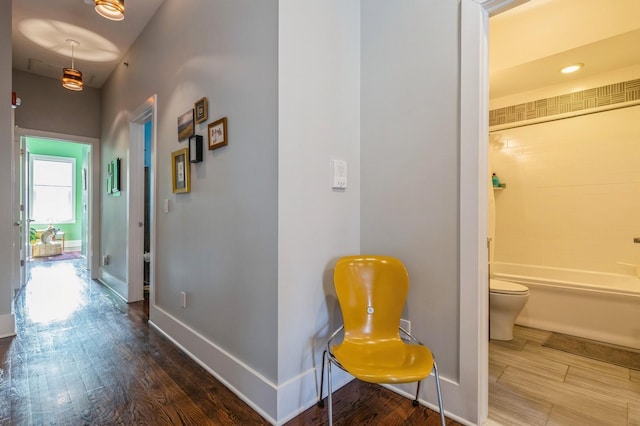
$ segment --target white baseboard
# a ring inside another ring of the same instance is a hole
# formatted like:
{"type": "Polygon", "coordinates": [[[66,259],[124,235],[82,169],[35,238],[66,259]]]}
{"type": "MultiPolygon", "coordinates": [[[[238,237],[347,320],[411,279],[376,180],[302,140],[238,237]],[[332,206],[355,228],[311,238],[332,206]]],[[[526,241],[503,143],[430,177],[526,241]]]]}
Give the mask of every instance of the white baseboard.
{"type": "Polygon", "coordinates": [[[116,295],[120,297],[127,303],[128,288],[128,284],[123,281],[117,278],[100,268],[99,272],[98,281],[113,291],[116,295]]]}
{"type": "MultiPolygon", "coordinates": [[[[320,382],[321,366],[318,366],[284,383],[278,387],[278,425],[282,425],[291,420],[309,408],[317,404],[318,392],[320,382]]],[[[352,376],[335,366],[332,366],[332,386],[334,394],[339,389],[354,379],[352,376]]],[[[325,371],[325,376],[322,397],[326,398],[328,394],[328,388],[325,371]]]]}
{"type": "Polygon", "coordinates": [[[4,338],[8,337],[15,336],[15,319],[13,314],[9,314],[5,315],[0,315],[0,338],[4,338]]]}
{"type": "MultiPolygon", "coordinates": [[[[470,411],[470,408],[464,406],[464,388],[458,383],[440,375],[440,380],[444,411],[446,417],[468,426],[475,426],[475,423],[454,413],[464,413],[470,411]]],[[[437,402],[437,395],[435,383],[435,378],[433,373],[424,380],[421,386],[419,400],[421,404],[439,413],[439,408],[437,402]],[[429,398],[425,399],[425,393],[429,398]]],[[[386,385],[382,386],[411,400],[415,399],[416,383],[408,383],[410,384],[386,385]]]]}
{"type": "Polygon", "coordinates": [[[164,310],[152,304],[150,308],[150,317],[149,324],[157,330],[233,392],[266,420],[276,425],[277,411],[278,389],[274,384],[257,372],[218,346],[213,342],[164,310]]]}
{"type": "MultiPolygon", "coordinates": [[[[277,425],[282,425],[315,404],[319,387],[320,367],[310,369],[304,373],[278,386],[189,326],[158,306],[151,306],[149,324],[157,330],[233,392],[270,423],[277,425]]],[[[334,392],[354,378],[338,368],[333,367],[333,386],[334,392]]],[[[323,397],[327,395],[327,385],[325,380],[323,397]]]]}
{"type": "Polygon", "coordinates": [[[65,252],[72,251],[78,251],[81,249],[82,245],[82,240],[65,240],[65,246],[64,250],[65,252]]]}

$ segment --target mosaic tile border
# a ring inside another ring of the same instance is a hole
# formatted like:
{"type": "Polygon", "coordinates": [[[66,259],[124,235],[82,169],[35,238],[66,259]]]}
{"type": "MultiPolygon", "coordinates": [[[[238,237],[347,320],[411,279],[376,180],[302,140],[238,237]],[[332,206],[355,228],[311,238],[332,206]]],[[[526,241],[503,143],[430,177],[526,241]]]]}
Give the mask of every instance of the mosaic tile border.
{"type": "Polygon", "coordinates": [[[492,110],[489,111],[489,127],[493,126],[540,118],[560,114],[580,111],[625,102],[640,100],[640,79],[627,81],[599,87],[539,100],[492,110]]]}

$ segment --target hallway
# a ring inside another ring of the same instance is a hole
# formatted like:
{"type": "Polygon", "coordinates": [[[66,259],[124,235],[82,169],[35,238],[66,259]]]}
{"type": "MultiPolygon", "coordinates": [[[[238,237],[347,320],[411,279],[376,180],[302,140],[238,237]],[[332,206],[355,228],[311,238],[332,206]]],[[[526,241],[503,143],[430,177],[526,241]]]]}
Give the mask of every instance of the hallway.
{"type": "MultiPolygon", "coordinates": [[[[90,279],[80,260],[34,263],[30,269],[28,282],[16,301],[17,337],[0,339],[0,424],[26,425],[37,424],[116,424],[259,425],[268,423],[224,386],[149,326],[142,302],[127,305],[102,285],[90,279]]],[[[437,414],[423,407],[412,408],[410,401],[380,387],[354,381],[334,394],[336,424],[414,424],[437,425],[439,421],[437,414]]],[[[326,424],[326,410],[314,406],[288,424],[294,425],[326,424]]]]}
{"type": "Polygon", "coordinates": [[[17,337],[0,340],[0,358],[2,362],[0,373],[0,424],[210,424],[209,419],[215,418],[221,424],[266,424],[262,418],[212,377],[147,325],[142,303],[127,305],[113,295],[102,285],[90,279],[80,260],[33,264],[27,284],[16,302],[17,337]]]}

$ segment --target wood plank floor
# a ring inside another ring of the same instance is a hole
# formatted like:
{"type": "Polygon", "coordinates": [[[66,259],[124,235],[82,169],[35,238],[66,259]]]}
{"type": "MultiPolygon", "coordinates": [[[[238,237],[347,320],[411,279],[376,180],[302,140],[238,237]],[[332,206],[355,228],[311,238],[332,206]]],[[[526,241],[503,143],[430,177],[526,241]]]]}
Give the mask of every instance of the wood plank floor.
{"type": "MultiPolygon", "coordinates": [[[[42,262],[31,267],[29,280],[16,301],[17,337],[0,339],[0,425],[131,425],[263,425],[267,422],[214,378],[149,326],[143,302],[127,305],[98,283],[91,280],[79,261],[42,262]]],[[[354,381],[334,394],[334,418],[337,425],[358,424],[439,425],[439,415],[424,407],[412,407],[411,401],[381,387],[354,381]]],[[[314,406],[287,424],[292,425],[326,425],[326,410],[314,406]]],[[[449,419],[447,425],[459,425],[449,419]]]]}
{"type": "Polygon", "coordinates": [[[560,351],[542,346],[551,332],[516,326],[514,332],[514,340],[509,342],[491,341],[489,347],[489,419],[498,424],[507,425],[640,425],[640,372],[560,351]]]}

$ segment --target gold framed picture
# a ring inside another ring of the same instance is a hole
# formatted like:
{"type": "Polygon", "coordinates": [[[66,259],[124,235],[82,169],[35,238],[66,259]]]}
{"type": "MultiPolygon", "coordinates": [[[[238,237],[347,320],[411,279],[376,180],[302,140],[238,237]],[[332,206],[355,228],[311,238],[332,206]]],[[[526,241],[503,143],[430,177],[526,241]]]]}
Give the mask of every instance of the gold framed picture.
{"type": "Polygon", "coordinates": [[[194,134],[194,110],[192,109],[186,112],[178,117],[178,139],[179,141],[187,139],[194,134]]]}
{"type": "Polygon", "coordinates": [[[186,193],[190,192],[190,171],[189,152],[188,148],[184,148],[172,153],[171,161],[172,165],[172,183],[173,193],[186,193]]]}
{"type": "Polygon", "coordinates": [[[209,124],[208,127],[208,149],[213,150],[219,148],[228,144],[227,128],[227,117],[222,118],[209,124]]]}
{"type": "Polygon", "coordinates": [[[196,124],[206,121],[208,118],[208,102],[206,97],[204,97],[194,103],[194,120],[196,124]]]}

